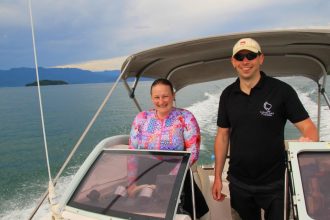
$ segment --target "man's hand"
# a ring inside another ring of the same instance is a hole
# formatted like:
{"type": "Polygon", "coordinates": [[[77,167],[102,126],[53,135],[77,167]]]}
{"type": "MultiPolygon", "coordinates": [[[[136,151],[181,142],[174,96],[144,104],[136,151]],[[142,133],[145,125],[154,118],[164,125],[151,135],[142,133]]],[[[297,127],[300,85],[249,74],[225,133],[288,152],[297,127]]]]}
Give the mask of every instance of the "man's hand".
{"type": "Polygon", "coordinates": [[[212,191],[213,199],[217,201],[223,201],[227,195],[226,195],[222,193],[221,194],[222,188],[222,183],[221,179],[217,178],[216,178],[213,184],[212,191]]]}

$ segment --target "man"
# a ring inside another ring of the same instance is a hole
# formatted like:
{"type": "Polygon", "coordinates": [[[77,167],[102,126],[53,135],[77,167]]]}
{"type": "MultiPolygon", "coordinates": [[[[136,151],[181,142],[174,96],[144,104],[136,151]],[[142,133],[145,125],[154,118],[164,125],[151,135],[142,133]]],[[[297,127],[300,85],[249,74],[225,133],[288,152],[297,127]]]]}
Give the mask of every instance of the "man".
{"type": "Polygon", "coordinates": [[[220,98],[218,117],[217,123],[218,127],[214,148],[215,152],[215,179],[212,191],[215,200],[222,201],[225,197],[221,194],[222,186],[221,176],[230,144],[230,158],[228,175],[231,204],[232,208],[245,220],[256,220],[261,219],[261,208],[265,211],[265,219],[281,220],[284,216],[284,178],[285,162],[284,129],[287,118],[295,125],[302,135],[300,141],[318,141],[318,133],[316,128],[292,87],[277,79],[267,76],[260,68],[265,58],[258,43],[254,39],[246,38],[240,40],[234,45],[231,61],[238,74],[238,79],[224,90],[220,98]]]}

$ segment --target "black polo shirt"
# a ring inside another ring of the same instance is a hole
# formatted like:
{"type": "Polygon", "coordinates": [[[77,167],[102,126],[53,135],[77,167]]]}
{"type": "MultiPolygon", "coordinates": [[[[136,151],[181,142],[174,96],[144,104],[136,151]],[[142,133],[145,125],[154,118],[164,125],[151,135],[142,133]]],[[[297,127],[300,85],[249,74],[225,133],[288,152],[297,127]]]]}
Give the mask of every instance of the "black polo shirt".
{"type": "Polygon", "coordinates": [[[240,83],[239,78],[225,89],[221,95],[220,99],[217,123],[218,127],[226,128],[230,128],[230,163],[228,174],[234,177],[238,180],[248,184],[259,185],[283,179],[285,166],[284,129],[287,119],[294,123],[307,119],[309,116],[298,97],[294,89],[289,85],[277,79],[265,75],[265,73],[261,72],[261,78],[254,88],[251,89],[250,95],[243,93],[240,89],[240,83]]]}

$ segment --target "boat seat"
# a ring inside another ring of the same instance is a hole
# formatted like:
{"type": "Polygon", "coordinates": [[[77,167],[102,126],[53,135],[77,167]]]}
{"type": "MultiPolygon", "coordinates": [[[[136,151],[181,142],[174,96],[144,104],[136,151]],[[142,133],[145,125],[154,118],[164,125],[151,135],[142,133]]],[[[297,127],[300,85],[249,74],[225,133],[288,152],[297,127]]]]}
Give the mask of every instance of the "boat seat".
{"type": "Polygon", "coordinates": [[[191,217],[189,215],[181,214],[177,214],[174,216],[174,220],[191,220],[191,217]]]}
{"type": "Polygon", "coordinates": [[[232,213],[230,204],[229,189],[228,184],[229,184],[225,177],[223,177],[223,192],[227,194],[227,196],[224,201],[220,202],[218,202],[213,199],[212,192],[212,188],[214,179],[213,168],[211,169],[204,169],[203,167],[199,166],[197,168],[197,172],[194,172],[194,177],[197,184],[200,188],[210,209],[209,213],[200,218],[201,220],[218,219],[220,215],[222,219],[226,220],[230,220],[234,219],[237,220],[232,213]]]}
{"type": "Polygon", "coordinates": [[[99,146],[103,149],[109,149],[113,148],[120,149],[128,149],[129,137],[129,135],[116,135],[118,136],[114,136],[103,139],[98,145],[99,146]]]}
{"type": "Polygon", "coordinates": [[[130,147],[128,145],[124,144],[118,144],[116,145],[108,146],[107,149],[111,149],[109,148],[116,149],[127,149],[130,147]]]}

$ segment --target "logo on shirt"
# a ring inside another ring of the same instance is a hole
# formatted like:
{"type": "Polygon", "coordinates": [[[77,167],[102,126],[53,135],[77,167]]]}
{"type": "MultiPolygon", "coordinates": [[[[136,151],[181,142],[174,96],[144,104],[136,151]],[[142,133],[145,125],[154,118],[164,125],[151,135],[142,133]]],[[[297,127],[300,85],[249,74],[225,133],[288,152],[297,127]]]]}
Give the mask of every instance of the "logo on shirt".
{"type": "Polygon", "coordinates": [[[270,117],[274,115],[274,112],[271,111],[272,105],[266,101],[263,105],[264,109],[265,110],[260,111],[261,115],[265,116],[270,117]]]}

